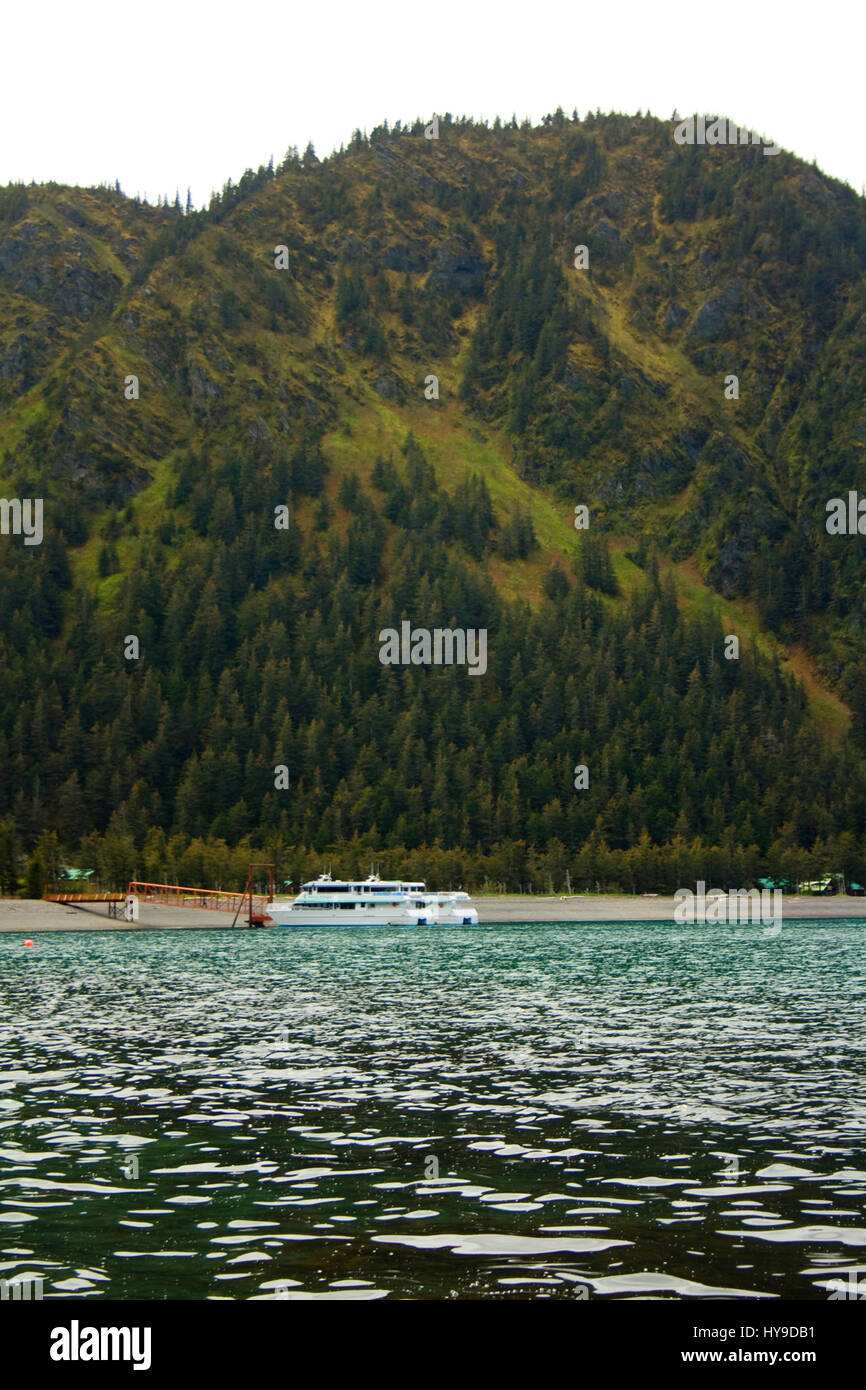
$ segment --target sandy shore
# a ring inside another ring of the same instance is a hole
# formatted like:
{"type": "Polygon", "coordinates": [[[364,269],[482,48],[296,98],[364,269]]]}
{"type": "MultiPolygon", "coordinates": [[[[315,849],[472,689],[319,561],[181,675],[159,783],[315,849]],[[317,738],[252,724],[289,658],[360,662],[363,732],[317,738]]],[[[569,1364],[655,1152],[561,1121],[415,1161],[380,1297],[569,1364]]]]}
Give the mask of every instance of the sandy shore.
{"type": "MultiPolygon", "coordinates": [[[[624,896],[582,895],[565,898],[534,896],[481,897],[473,899],[482,922],[607,921],[645,921],[674,922],[675,901],[673,896],[624,896]]],[[[866,897],[822,897],[782,895],[782,919],[851,917],[866,920],[866,897]]]]}
{"type": "MultiPolygon", "coordinates": [[[[0,933],[26,933],[52,931],[109,930],[129,933],[144,929],[207,929],[231,927],[232,914],[196,909],[141,905],[139,923],[133,924],[109,918],[106,904],[83,907],[49,903],[40,900],[0,899],[0,933]]],[[[656,921],[674,924],[674,900],[672,896],[642,897],[585,895],[566,898],[537,896],[475,897],[481,923],[584,922],[656,921]]],[[[783,896],[783,920],[834,918],[866,919],[866,898],[842,897],[801,897],[783,896]]]]}
{"type": "Polygon", "coordinates": [[[23,932],[101,930],[133,932],[142,928],[167,928],[171,929],[231,927],[232,915],[223,912],[148,905],[141,905],[139,923],[129,923],[109,917],[107,904],[80,907],[34,900],[0,898],[0,932],[23,932]]]}

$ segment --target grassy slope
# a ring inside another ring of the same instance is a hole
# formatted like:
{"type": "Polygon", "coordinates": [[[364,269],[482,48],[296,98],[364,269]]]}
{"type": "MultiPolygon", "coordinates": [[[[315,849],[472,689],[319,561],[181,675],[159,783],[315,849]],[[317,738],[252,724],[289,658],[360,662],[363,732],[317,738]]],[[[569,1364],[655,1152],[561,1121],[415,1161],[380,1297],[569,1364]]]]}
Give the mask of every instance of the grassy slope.
{"type": "MultiPolygon", "coordinates": [[[[352,467],[367,483],[377,453],[396,456],[408,430],[414,432],[436,470],[441,485],[451,490],[465,473],[478,472],[487,483],[500,521],[519,507],[531,514],[540,548],[527,560],[506,563],[495,556],[489,562],[491,577],[504,594],[538,601],[545,570],[558,558],[566,569],[579,544],[569,507],[547,490],[527,484],[512,467],[510,442],[502,432],[478,423],[465,411],[456,396],[476,311],[470,306],[462,319],[451,358],[436,363],[442,397],[438,405],[423,400],[423,376],[416,359],[403,353],[397,316],[385,315],[393,347],[391,367],[406,381],[417,381],[417,398],[399,406],[374,392],[362,364],[350,353],[341,354],[341,425],[326,436],[323,447],[333,467],[328,489],[333,498],[342,469],[352,467]]],[[[689,400],[706,393],[707,380],[676,346],[630,324],[629,296],[636,283],[649,272],[648,255],[636,245],[633,276],[610,286],[576,274],[570,281],[573,294],[588,296],[618,358],[671,387],[673,408],[686,414],[689,400]]],[[[698,566],[702,557],[695,554],[677,564],[663,561],[663,569],[673,576],[683,604],[707,606],[744,641],[781,657],[804,686],[817,716],[828,733],[839,735],[850,724],[850,711],[826,686],[801,646],[787,648],[763,630],[750,601],[724,599],[703,581],[698,566]]],[[[309,332],[297,340],[253,327],[250,332],[265,361],[278,361],[281,373],[302,378],[312,345],[337,342],[332,295],[320,288],[305,300],[314,318],[309,332]]],[[[94,264],[128,284],[128,273],[115,252],[125,236],[118,211],[77,189],[63,195],[88,202],[88,213],[99,214],[112,236],[83,233],[94,264]]],[[[108,321],[74,331],[44,376],[49,380],[62,372],[83,339],[98,339],[116,377],[132,369],[115,312],[108,321]]],[[[132,502],[135,523],[146,534],[163,519],[174,474],[171,449],[165,456],[148,458],[145,465],[152,479],[132,502]]],[[[14,452],[25,429],[37,422],[46,410],[43,381],[4,408],[3,445],[14,452]]],[[[76,581],[95,589],[104,605],[113,606],[121,576],[99,580],[96,563],[104,538],[98,531],[72,557],[76,581]]],[[[624,596],[645,580],[625,554],[637,538],[613,532],[611,538],[615,568],[624,596]]],[[[652,526],[669,528],[687,507],[688,488],[676,498],[648,505],[647,514],[652,526]]],[[[258,207],[267,222],[274,205],[285,211],[289,192],[274,184],[257,195],[249,215],[258,207]]],[[[191,420],[175,409],[177,402],[162,401],[155,415],[172,412],[177,437],[191,437],[191,420]]],[[[749,453],[749,433],[737,426],[735,403],[724,405],[727,431],[749,453]]],[[[173,301],[183,315],[189,309],[190,288],[169,271],[173,301]]],[[[46,198],[39,198],[39,214],[61,234],[67,223],[46,198]]],[[[202,236],[194,253],[210,259],[217,233],[210,228],[202,236]]],[[[116,543],[122,568],[131,557],[136,542],[121,536],[116,543]]],[[[145,221],[159,221],[154,211],[136,214],[139,246],[146,240],[145,221]]],[[[693,244],[712,233],[711,225],[694,222],[687,232],[693,244]]],[[[235,380],[258,376],[259,369],[234,361],[235,380]]],[[[231,270],[220,265],[209,286],[232,283],[231,270]]],[[[334,525],[345,526],[348,517],[338,507],[334,525]]],[[[175,564],[178,551],[162,551],[166,563],[175,564]]],[[[439,211],[430,205],[430,223],[442,220],[439,211]]],[[[493,246],[482,241],[483,253],[492,260],[493,246]]],[[[140,306],[149,289],[132,295],[140,306]]],[[[549,133],[541,139],[554,149],[554,137],[549,133]]],[[[311,508],[302,502],[301,517],[311,508]]]]}

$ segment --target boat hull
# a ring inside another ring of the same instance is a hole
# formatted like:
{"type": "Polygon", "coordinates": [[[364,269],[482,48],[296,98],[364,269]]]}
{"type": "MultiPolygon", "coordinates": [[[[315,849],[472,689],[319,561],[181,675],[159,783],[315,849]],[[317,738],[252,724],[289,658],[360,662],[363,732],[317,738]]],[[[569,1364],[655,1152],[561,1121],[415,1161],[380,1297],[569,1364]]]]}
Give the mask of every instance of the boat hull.
{"type": "Polygon", "coordinates": [[[289,907],[281,910],[270,905],[267,912],[279,927],[327,926],[332,927],[365,925],[376,926],[413,925],[413,915],[401,908],[361,908],[351,911],[310,908],[296,909],[289,907]]]}
{"type": "Polygon", "coordinates": [[[272,904],[267,908],[268,914],[276,925],[282,927],[294,927],[321,926],[330,927],[353,926],[413,926],[436,925],[475,925],[478,921],[477,910],[460,908],[444,913],[434,909],[373,908],[365,906],[352,911],[309,908],[296,909],[289,906],[281,909],[272,904]]]}

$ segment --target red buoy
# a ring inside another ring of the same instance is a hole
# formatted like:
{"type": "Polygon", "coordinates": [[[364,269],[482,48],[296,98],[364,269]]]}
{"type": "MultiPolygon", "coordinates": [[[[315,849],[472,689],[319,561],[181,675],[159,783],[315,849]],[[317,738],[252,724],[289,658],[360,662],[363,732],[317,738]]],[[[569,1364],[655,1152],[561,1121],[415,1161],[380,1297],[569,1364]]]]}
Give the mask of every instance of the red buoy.
{"type": "Polygon", "coordinates": [[[33,940],[28,938],[24,943],[25,947],[33,947],[33,940]]]}

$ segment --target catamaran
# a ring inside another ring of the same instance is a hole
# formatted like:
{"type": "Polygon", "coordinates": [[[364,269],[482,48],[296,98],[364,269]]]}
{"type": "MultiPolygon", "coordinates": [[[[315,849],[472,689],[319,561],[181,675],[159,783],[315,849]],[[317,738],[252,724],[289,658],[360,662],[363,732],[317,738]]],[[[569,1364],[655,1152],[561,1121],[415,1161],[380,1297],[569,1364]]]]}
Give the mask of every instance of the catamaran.
{"type": "Polygon", "coordinates": [[[316,879],[303,884],[301,893],[292,900],[275,900],[267,905],[267,914],[280,926],[337,925],[397,925],[478,924],[478,913],[464,891],[428,893],[424,883],[382,879],[374,873],[364,880],[340,880],[323,873],[316,879]]]}

